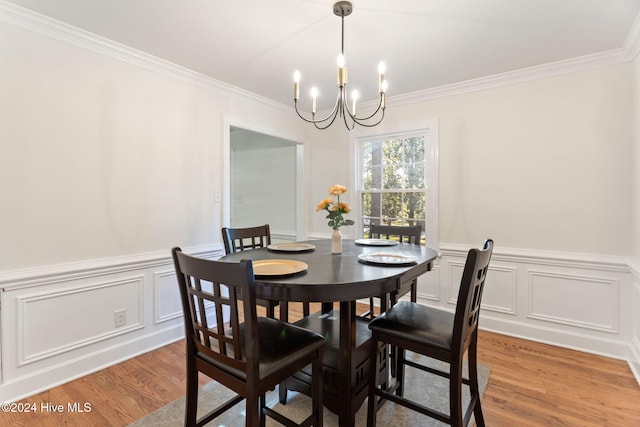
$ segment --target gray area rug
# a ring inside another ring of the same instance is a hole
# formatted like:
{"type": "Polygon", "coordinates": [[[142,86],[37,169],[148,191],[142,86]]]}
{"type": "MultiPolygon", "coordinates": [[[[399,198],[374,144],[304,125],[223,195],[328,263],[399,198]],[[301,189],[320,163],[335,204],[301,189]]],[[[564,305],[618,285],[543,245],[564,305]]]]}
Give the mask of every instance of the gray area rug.
{"type": "MultiPolygon", "coordinates": [[[[406,376],[405,396],[426,404],[445,413],[449,413],[448,400],[448,385],[446,379],[406,366],[405,378],[406,376]]],[[[445,426],[445,424],[387,401],[379,411],[376,425],[383,426],[445,426]]],[[[184,417],[184,397],[183,397],[150,414],[130,425],[130,427],[152,426],[157,427],[175,427],[183,425],[184,417]]],[[[281,405],[278,400],[277,389],[267,394],[267,404],[298,423],[310,414],[310,398],[303,394],[289,391],[287,405],[281,405]]],[[[233,393],[218,383],[213,381],[200,388],[198,410],[200,416],[231,397],[233,393]]],[[[208,426],[244,427],[244,415],[245,405],[243,400],[220,417],[212,421],[208,426]]],[[[486,389],[490,370],[488,366],[478,365],[481,394],[486,389]]],[[[367,401],[365,400],[356,415],[356,426],[366,426],[367,401]]],[[[325,408],[324,426],[338,426],[337,416],[325,408]]],[[[469,388],[463,385],[464,406],[469,402],[469,388]]],[[[429,359],[427,364],[441,368],[448,365],[429,359]]],[[[408,353],[408,357],[425,363],[426,358],[408,353]]],[[[279,426],[280,424],[267,417],[266,426],[279,426]]]]}

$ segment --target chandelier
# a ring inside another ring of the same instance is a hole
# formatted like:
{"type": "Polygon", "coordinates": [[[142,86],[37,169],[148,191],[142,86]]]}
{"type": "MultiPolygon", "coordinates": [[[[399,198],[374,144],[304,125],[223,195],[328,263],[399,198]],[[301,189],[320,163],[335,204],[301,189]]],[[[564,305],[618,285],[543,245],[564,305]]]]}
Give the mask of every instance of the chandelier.
{"type": "Polygon", "coordinates": [[[382,60],[378,66],[379,79],[378,84],[379,101],[376,110],[366,117],[357,115],[356,110],[359,93],[355,90],[350,94],[351,108],[349,108],[349,100],[346,89],[347,83],[347,68],[345,64],[344,49],[344,18],[352,13],[353,8],[351,3],[347,1],[339,1],[333,5],[333,11],[335,15],[341,17],[342,25],[341,52],[337,59],[337,79],[338,91],[335,105],[330,113],[324,117],[317,117],[316,107],[318,92],[316,87],[311,88],[312,106],[311,114],[301,112],[298,107],[299,93],[299,85],[301,76],[299,71],[294,72],[294,103],[295,109],[300,118],[314,125],[317,129],[326,129],[333,124],[338,116],[342,117],[348,130],[353,130],[356,124],[367,127],[373,127],[377,125],[383,120],[386,104],[386,95],[387,83],[384,78],[385,66],[382,60]]]}

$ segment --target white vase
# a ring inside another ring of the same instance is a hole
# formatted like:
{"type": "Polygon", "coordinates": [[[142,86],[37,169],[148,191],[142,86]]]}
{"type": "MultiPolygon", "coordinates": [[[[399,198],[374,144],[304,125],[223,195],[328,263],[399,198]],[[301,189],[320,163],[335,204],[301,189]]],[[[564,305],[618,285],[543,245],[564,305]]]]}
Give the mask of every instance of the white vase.
{"type": "Polygon", "coordinates": [[[333,231],[331,239],[331,253],[334,254],[338,254],[342,253],[342,236],[339,229],[333,229],[333,231]]]}

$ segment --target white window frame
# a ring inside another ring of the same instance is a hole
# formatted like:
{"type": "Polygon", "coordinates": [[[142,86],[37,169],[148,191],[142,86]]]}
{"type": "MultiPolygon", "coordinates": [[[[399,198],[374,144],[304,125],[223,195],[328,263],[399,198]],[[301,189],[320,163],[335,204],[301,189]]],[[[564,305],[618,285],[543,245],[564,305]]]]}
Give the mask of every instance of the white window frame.
{"type": "MultiPolygon", "coordinates": [[[[439,247],[438,228],[438,138],[438,120],[429,120],[417,123],[407,124],[400,123],[388,125],[380,125],[376,127],[355,130],[350,133],[350,166],[354,169],[350,171],[351,181],[350,186],[355,189],[356,196],[352,203],[354,220],[360,221],[362,216],[360,205],[362,182],[361,170],[362,164],[361,151],[361,143],[376,140],[381,140],[409,135],[424,134],[425,140],[425,219],[426,225],[425,229],[426,245],[438,251],[439,247]]],[[[356,232],[358,237],[362,237],[362,227],[358,226],[356,232]]]]}

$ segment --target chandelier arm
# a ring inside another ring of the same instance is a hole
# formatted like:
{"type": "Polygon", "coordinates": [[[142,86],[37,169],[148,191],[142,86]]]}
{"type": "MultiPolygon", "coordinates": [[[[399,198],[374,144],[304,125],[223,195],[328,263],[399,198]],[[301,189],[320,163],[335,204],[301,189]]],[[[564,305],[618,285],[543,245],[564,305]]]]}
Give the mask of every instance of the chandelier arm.
{"type": "Polygon", "coordinates": [[[315,127],[320,130],[326,129],[332,125],[340,113],[340,96],[342,88],[339,92],[337,97],[336,102],[332,111],[328,116],[323,119],[312,122],[315,127]],[[319,125],[329,120],[330,119],[329,123],[325,125],[319,125]]]}
{"type": "Polygon", "coordinates": [[[352,131],[357,123],[357,122],[352,114],[348,111],[348,107],[346,108],[347,112],[348,113],[343,115],[343,120],[346,127],[348,131],[352,131]],[[347,114],[351,119],[351,127],[349,124],[347,120],[347,114]]]}
{"type": "Polygon", "coordinates": [[[357,122],[364,121],[371,119],[382,109],[383,113],[384,112],[384,108],[382,108],[382,95],[381,94],[379,103],[375,111],[370,115],[369,116],[355,119],[359,121],[357,122]]]}
{"type": "MultiPolygon", "coordinates": [[[[313,124],[326,122],[331,119],[332,124],[337,114],[340,98],[340,91],[337,98],[336,103],[330,113],[325,117],[320,119],[316,119],[312,112],[312,119],[305,118],[299,110],[297,104],[297,100],[294,100],[294,104],[296,112],[300,118],[309,123],[313,123],[313,124]]],[[[321,128],[324,129],[326,128],[321,128]]]]}
{"type": "Polygon", "coordinates": [[[329,123],[323,126],[319,125],[319,123],[323,123],[329,119],[329,117],[325,118],[324,121],[319,121],[313,122],[314,125],[317,129],[322,130],[326,129],[332,125],[336,119],[338,115],[339,111],[339,107],[336,107],[332,113],[331,120],[329,123]]]}
{"type": "Polygon", "coordinates": [[[363,122],[359,120],[356,120],[356,123],[361,126],[366,127],[374,127],[381,123],[384,118],[384,114],[385,110],[383,109],[382,108],[382,113],[379,120],[377,122],[368,124],[363,122]]]}
{"type": "Polygon", "coordinates": [[[343,103],[344,108],[354,124],[350,128],[347,123],[345,114],[345,125],[349,130],[353,130],[356,124],[366,127],[373,127],[380,123],[384,117],[384,113],[385,109],[382,105],[382,94],[380,100],[380,101],[375,111],[367,117],[359,118],[355,115],[350,112],[348,105],[348,101],[345,97],[345,101],[343,103]],[[382,115],[380,119],[376,123],[372,124],[367,124],[366,122],[374,117],[375,115],[382,110],[382,115]]]}
{"type": "Polygon", "coordinates": [[[335,116],[337,111],[335,110],[330,113],[327,117],[320,119],[317,120],[304,117],[300,111],[298,109],[296,104],[295,108],[296,112],[300,118],[306,122],[314,124],[317,123],[321,123],[325,122],[330,119],[335,119],[335,116]]]}

